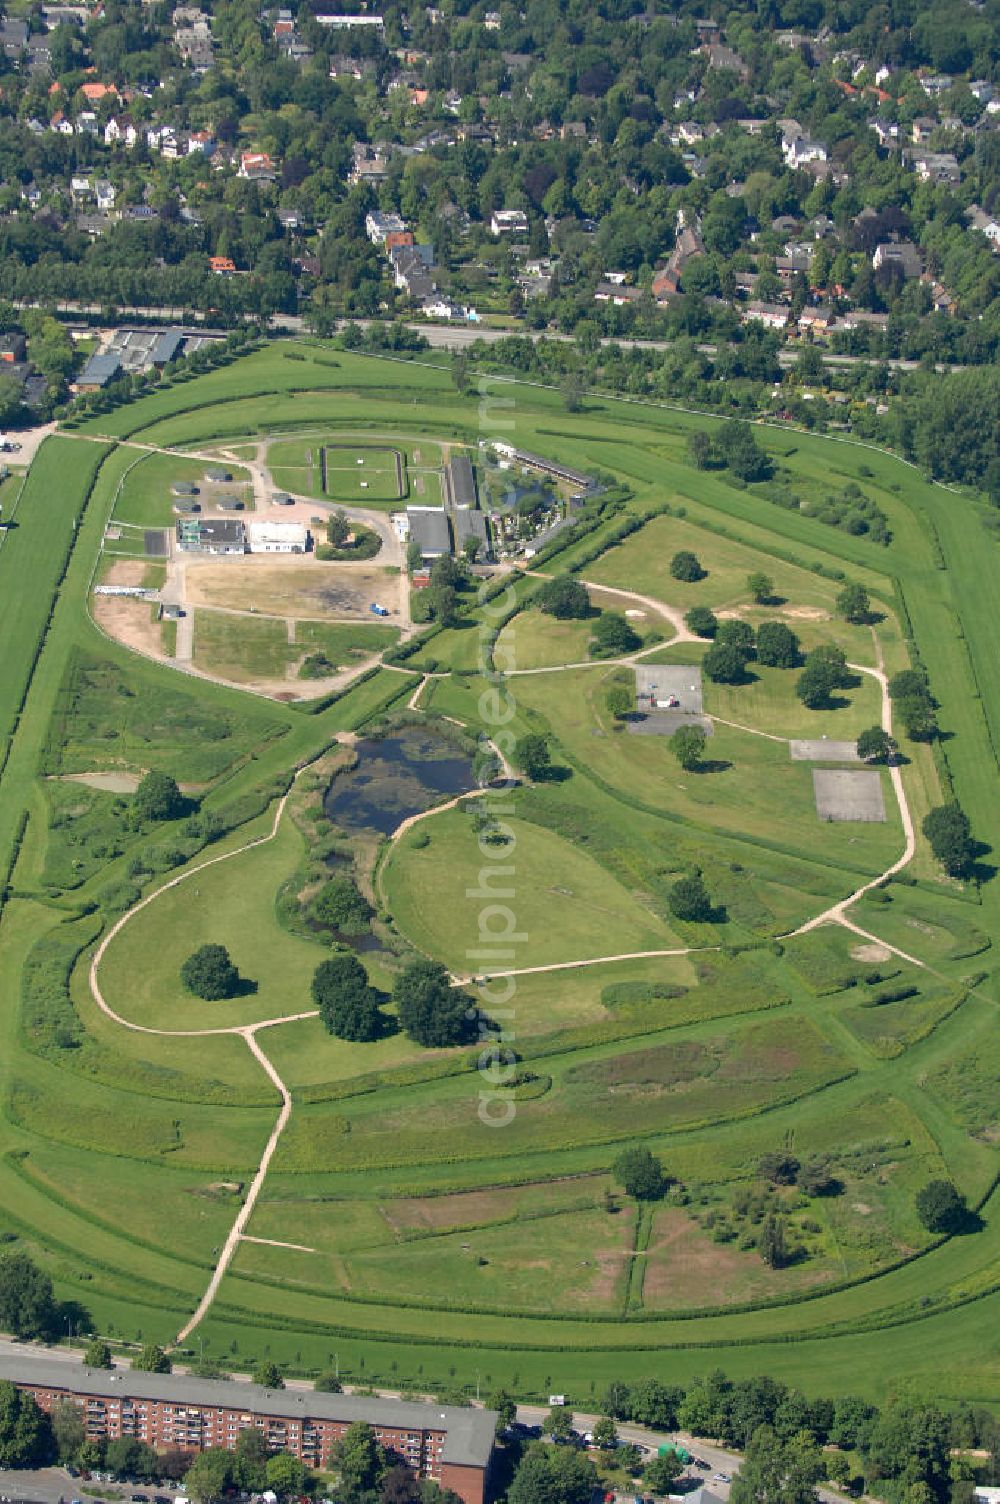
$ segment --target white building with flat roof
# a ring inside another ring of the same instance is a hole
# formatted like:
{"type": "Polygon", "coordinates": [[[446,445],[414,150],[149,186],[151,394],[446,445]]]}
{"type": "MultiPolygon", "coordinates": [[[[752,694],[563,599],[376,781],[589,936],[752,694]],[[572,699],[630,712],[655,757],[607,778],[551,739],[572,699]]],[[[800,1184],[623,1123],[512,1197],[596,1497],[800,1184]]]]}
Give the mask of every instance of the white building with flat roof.
{"type": "Polygon", "coordinates": [[[251,521],[247,527],[250,553],[306,553],[310,539],[309,530],[305,525],[293,522],[274,522],[262,521],[251,521]]]}

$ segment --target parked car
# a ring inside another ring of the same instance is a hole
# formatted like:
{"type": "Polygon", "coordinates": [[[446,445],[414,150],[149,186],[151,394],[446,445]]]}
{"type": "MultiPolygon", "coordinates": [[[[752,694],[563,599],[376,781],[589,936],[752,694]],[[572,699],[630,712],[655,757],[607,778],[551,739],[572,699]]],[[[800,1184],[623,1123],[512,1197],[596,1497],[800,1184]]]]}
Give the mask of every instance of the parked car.
{"type": "Polygon", "coordinates": [[[731,1483],[731,1476],[724,1472],[718,1472],[713,1475],[713,1481],[724,1483],[731,1483]]]}

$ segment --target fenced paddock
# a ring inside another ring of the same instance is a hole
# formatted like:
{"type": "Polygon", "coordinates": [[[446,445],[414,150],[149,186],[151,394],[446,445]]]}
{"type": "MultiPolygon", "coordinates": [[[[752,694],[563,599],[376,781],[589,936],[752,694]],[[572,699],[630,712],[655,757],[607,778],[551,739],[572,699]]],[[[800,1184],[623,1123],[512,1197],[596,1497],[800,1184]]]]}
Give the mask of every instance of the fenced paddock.
{"type": "Polygon", "coordinates": [[[395,502],[403,500],[407,494],[406,469],[403,453],[393,447],[344,444],[325,444],[320,449],[321,490],[331,499],[358,504],[369,502],[395,502]]]}

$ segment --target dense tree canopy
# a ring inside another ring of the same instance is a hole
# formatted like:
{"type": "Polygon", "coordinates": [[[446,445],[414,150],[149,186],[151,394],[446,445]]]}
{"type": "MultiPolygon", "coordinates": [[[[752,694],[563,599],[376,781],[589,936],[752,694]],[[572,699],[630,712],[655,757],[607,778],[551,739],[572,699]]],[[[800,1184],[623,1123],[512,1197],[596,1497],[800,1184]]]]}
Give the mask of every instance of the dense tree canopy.
{"type": "Polygon", "coordinates": [[[328,1032],[342,1039],[359,1042],[376,1040],[384,1032],[385,1020],[379,1009],[378,993],[370,985],[364,968],[354,953],[336,953],[317,967],[311,985],[312,996],[328,1032]]]}
{"type": "Polygon", "coordinates": [[[402,1027],[412,1040],[427,1047],[438,1047],[459,1044],[471,1037],[475,1030],[476,1011],[469,996],[461,988],[452,986],[446,968],[432,960],[419,959],[410,963],[401,973],[396,982],[394,994],[402,1027]]]}

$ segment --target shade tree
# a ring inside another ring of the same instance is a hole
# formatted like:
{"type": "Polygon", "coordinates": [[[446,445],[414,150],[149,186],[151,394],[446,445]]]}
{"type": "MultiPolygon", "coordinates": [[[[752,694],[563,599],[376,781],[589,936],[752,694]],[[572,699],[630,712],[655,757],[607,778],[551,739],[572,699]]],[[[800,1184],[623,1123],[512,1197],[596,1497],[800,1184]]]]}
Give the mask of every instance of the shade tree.
{"type": "Polygon", "coordinates": [[[200,947],[185,960],[180,969],[181,980],[187,991],[204,1000],[216,1001],[234,997],[240,989],[241,981],[238,970],[232,961],[226,947],[217,943],[209,943],[200,947]]]}
{"type": "Polygon", "coordinates": [[[355,954],[348,952],[338,952],[317,966],[312,979],[311,993],[325,1027],[331,1035],[352,1042],[368,1042],[378,1039],[384,1032],[385,1020],[380,1011],[378,994],[370,984],[364,968],[355,954]]]}
{"type": "Polygon", "coordinates": [[[416,1042],[427,1047],[442,1047],[463,1043],[473,1036],[479,1015],[469,995],[461,988],[452,986],[448,973],[440,963],[421,958],[406,966],[396,981],[394,993],[401,1025],[408,1036],[416,1042]]]}

